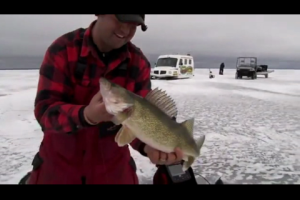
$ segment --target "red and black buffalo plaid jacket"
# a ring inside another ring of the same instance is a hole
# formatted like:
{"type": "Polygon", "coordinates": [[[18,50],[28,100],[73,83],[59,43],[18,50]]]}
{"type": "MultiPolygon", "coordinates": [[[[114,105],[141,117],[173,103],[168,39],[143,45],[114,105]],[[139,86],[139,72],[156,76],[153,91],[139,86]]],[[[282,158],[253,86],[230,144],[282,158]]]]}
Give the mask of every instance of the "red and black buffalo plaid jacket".
{"type": "MultiPolygon", "coordinates": [[[[130,42],[126,45],[119,49],[117,53],[112,53],[109,60],[107,67],[100,58],[94,45],[91,38],[91,29],[95,23],[94,21],[87,30],[79,29],[68,33],[60,37],[50,45],[46,53],[40,69],[40,73],[34,111],[36,118],[45,134],[73,134],[82,129],[90,126],[84,121],[83,112],[83,108],[88,104],[91,97],[97,92],[99,85],[99,77],[104,76],[116,83],[127,86],[126,88],[143,97],[151,90],[150,73],[150,64],[140,49],[130,42]],[[90,96],[84,96],[76,88],[78,84],[83,88],[92,88],[90,96]],[[78,77],[78,69],[81,63],[87,64],[86,67],[78,77]],[[126,70],[116,70],[125,62],[126,70]]],[[[137,140],[132,142],[132,147],[142,153],[141,148],[141,142],[137,140]]]]}

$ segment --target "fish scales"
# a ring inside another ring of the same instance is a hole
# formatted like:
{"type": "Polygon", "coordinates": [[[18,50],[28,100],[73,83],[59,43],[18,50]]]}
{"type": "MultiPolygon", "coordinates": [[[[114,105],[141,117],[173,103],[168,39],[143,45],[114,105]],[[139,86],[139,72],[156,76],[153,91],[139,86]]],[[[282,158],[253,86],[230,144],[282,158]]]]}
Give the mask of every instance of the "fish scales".
{"type": "Polygon", "coordinates": [[[190,167],[198,156],[205,140],[205,136],[202,136],[196,140],[193,137],[194,118],[179,123],[170,118],[177,116],[177,108],[174,101],[166,92],[156,88],[149,92],[147,96],[143,98],[104,78],[100,78],[100,91],[102,95],[106,110],[115,117],[111,120],[116,124],[121,124],[123,125],[115,137],[115,141],[120,147],[129,144],[136,138],[154,148],[167,153],[174,152],[175,148],[178,147],[182,150],[184,163],[183,168],[184,171],[190,167]]]}

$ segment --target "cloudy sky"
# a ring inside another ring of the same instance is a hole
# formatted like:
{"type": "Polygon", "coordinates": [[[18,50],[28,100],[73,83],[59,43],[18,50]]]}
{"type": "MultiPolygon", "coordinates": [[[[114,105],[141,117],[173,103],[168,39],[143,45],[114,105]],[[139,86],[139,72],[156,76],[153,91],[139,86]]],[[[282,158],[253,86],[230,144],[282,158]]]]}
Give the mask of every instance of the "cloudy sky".
{"type": "MultiPolygon", "coordinates": [[[[226,56],[224,57],[233,56],[234,57],[246,55],[257,56],[262,56],[270,58],[279,58],[293,60],[300,60],[300,15],[146,15],[146,23],[149,27],[147,31],[143,32],[139,29],[133,41],[147,54],[180,53],[184,53],[189,52],[193,54],[226,56]]],[[[0,15],[0,55],[43,55],[46,49],[54,39],[65,33],[80,27],[87,27],[95,19],[95,15],[0,15]]]]}

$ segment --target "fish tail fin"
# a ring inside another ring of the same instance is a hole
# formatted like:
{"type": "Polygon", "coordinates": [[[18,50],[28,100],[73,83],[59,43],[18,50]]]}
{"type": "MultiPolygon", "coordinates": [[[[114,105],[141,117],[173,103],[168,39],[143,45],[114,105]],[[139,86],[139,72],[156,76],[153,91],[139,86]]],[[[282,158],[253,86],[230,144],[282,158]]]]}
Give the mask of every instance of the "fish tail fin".
{"type": "Polygon", "coordinates": [[[196,140],[197,150],[200,155],[200,151],[204,143],[205,139],[205,135],[202,135],[201,137],[196,140]]]}
{"type": "MultiPolygon", "coordinates": [[[[195,157],[191,156],[187,156],[187,158],[185,158],[185,160],[183,164],[183,171],[185,171],[192,165],[195,160],[195,157]]],[[[199,154],[200,156],[200,151],[204,143],[205,139],[205,135],[201,136],[196,142],[198,155],[199,154]]]]}
{"type": "Polygon", "coordinates": [[[195,160],[195,157],[191,156],[188,156],[187,161],[184,161],[182,168],[183,171],[185,171],[192,165],[195,160]]]}

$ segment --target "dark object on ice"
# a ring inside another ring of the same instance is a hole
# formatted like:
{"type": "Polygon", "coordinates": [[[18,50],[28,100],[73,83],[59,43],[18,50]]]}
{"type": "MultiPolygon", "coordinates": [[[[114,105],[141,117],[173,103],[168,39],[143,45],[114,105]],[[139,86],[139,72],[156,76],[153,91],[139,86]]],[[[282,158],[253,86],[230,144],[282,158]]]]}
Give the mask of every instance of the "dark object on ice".
{"type": "Polygon", "coordinates": [[[212,73],[212,71],[209,71],[209,78],[211,79],[215,77],[212,73]]]}
{"type": "Polygon", "coordinates": [[[249,78],[253,79],[257,79],[257,69],[258,67],[257,62],[257,58],[255,57],[239,57],[237,58],[236,69],[236,73],[235,78],[238,79],[242,79],[243,76],[247,76],[249,78]]]}
{"type": "Polygon", "coordinates": [[[29,171],[24,177],[20,180],[19,185],[26,185],[27,184],[27,180],[28,180],[31,174],[29,171]]]}
{"type": "Polygon", "coordinates": [[[224,185],[224,184],[221,178],[219,178],[215,184],[216,185],[224,185]]]}
{"type": "Polygon", "coordinates": [[[154,185],[165,184],[171,184],[192,185],[224,185],[220,175],[217,176],[217,180],[216,178],[211,178],[207,179],[203,176],[199,174],[195,174],[191,167],[185,172],[182,171],[182,163],[178,164],[172,165],[167,166],[165,165],[159,165],[157,166],[158,168],[153,178],[153,183],[154,185]],[[197,179],[195,175],[199,175],[198,176],[197,179]]]}
{"type": "Polygon", "coordinates": [[[223,75],[224,70],[225,66],[224,62],[223,64],[222,62],[219,69],[219,75],[223,75]]]}
{"type": "Polygon", "coordinates": [[[268,69],[268,65],[258,65],[257,73],[258,72],[266,72],[268,69]]]}
{"type": "Polygon", "coordinates": [[[274,70],[269,70],[268,72],[268,65],[258,65],[257,62],[257,58],[255,57],[239,57],[238,59],[237,57],[236,69],[236,73],[235,78],[237,79],[241,79],[243,76],[247,76],[249,78],[253,79],[257,79],[258,74],[259,75],[262,75],[266,77],[264,78],[268,78],[268,74],[274,72],[274,70]]]}
{"type": "Polygon", "coordinates": [[[183,172],[182,169],[182,163],[178,163],[180,164],[168,165],[157,165],[157,170],[153,178],[153,183],[154,185],[163,184],[173,184],[192,185],[197,185],[197,181],[196,181],[194,173],[192,168],[190,166],[187,171],[183,172]]]}

